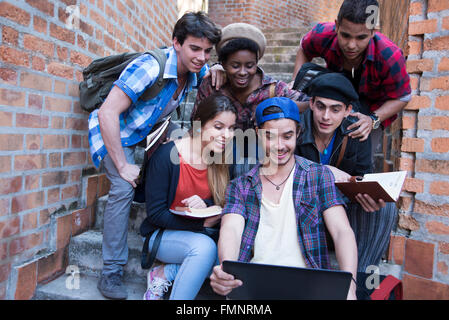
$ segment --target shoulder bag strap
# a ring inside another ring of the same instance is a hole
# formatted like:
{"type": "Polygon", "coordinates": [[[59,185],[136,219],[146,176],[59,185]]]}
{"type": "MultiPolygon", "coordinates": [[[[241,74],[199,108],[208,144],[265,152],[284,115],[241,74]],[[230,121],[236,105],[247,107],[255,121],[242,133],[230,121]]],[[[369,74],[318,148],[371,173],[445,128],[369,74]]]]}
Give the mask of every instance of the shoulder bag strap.
{"type": "Polygon", "coordinates": [[[342,144],[340,151],[339,156],[336,163],[336,167],[338,168],[342,160],[346,149],[348,138],[348,137],[346,134],[343,139],[342,144]]]}

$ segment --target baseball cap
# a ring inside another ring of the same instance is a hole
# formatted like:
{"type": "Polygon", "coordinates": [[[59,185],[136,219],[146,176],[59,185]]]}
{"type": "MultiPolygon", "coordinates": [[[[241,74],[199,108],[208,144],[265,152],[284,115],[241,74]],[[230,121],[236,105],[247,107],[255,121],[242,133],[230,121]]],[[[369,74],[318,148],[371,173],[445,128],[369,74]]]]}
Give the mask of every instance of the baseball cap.
{"type": "Polygon", "coordinates": [[[258,128],[265,122],[270,120],[279,119],[285,118],[293,120],[299,123],[300,121],[299,109],[294,101],[288,98],[284,97],[273,97],[265,100],[258,105],[256,109],[256,121],[258,128]],[[273,106],[278,107],[283,111],[281,112],[267,115],[263,115],[264,110],[273,106]]]}

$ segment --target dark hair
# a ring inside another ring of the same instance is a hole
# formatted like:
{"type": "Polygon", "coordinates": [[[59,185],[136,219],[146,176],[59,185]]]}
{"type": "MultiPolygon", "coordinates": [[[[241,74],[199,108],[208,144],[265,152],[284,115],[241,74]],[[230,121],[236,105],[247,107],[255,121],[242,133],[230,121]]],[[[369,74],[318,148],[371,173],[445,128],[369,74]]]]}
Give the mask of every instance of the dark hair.
{"type": "MultiPolygon", "coordinates": [[[[273,114],[279,113],[283,113],[282,109],[276,106],[271,106],[264,109],[262,114],[263,116],[267,116],[273,114]]],[[[297,134],[301,132],[302,130],[302,128],[301,123],[295,121],[297,124],[296,128],[296,132],[297,134]]]]}
{"type": "MultiPolygon", "coordinates": [[[[202,127],[210,120],[216,117],[219,113],[229,111],[233,113],[237,116],[237,110],[228,97],[220,94],[215,94],[209,96],[200,102],[192,119],[196,121],[200,121],[202,127]]],[[[228,166],[224,161],[225,155],[223,153],[222,158],[222,164],[215,163],[209,164],[207,168],[207,172],[208,184],[214,200],[214,203],[223,207],[225,203],[225,194],[230,178],[228,166]]],[[[190,133],[193,137],[193,124],[190,133]]]]}
{"type": "Polygon", "coordinates": [[[367,7],[373,5],[379,7],[379,4],[377,0],[344,0],[344,1],[340,8],[338,15],[337,20],[339,24],[345,19],[353,23],[359,24],[366,23],[368,19],[372,13],[370,12],[366,12],[367,7]]]}
{"type": "Polygon", "coordinates": [[[176,23],[173,31],[172,38],[173,39],[176,37],[179,42],[182,46],[184,42],[188,35],[199,38],[206,38],[214,45],[221,40],[221,31],[205,13],[201,11],[196,12],[188,12],[181,17],[176,23]]]}
{"type": "Polygon", "coordinates": [[[231,40],[223,47],[221,49],[218,53],[218,58],[221,64],[225,63],[229,55],[230,55],[238,51],[245,50],[252,52],[256,55],[256,61],[258,56],[259,51],[259,47],[257,43],[254,41],[250,39],[244,38],[236,38],[238,39],[233,39],[231,40]]]}
{"type": "MultiPolygon", "coordinates": [[[[220,112],[229,111],[233,113],[237,116],[238,114],[236,107],[234,106],[229,98],[221,94],[212,94],[200,102],[195,112],[192,116],[191,121],[200,121],[202,126],[208,121],[212,119],[220,113],[220,112]]],[[[193,122],[192,123],[193,128],[193,122]]]]}

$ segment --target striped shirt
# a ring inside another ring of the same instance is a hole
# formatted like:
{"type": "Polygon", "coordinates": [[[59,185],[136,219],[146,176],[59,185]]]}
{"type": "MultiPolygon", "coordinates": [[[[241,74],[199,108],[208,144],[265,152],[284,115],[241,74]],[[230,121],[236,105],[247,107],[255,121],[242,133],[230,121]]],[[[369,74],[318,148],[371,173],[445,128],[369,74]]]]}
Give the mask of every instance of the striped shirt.
{"type": "MultiPolygon", "coordinates": [[[[147,101],[139,100],[139,97],[144,93],[146,89],[154,84],[158,77],[160,68],[158,62],[152,55],[148,54],[141,55],[133,61],[124,69],[119,78],[113,83],[124,92],[132,101],[131,106],[119,116],[121,142],[123,147],[129,147],[134,145],[146,138],[162,113],[171,113],[175,109],[177,105],[172,105],[173,110],[164,110],[170,100],[178,87],[177,76],[177,54],[173,47],[164,49],[167,57],[163,78],[168,80],[165,86],[156,97],[147,101]]],[[[89,115],[89,142],[92,159],[95,166],[98,167],[102,159],[106,156],[107,152],[100,130],[98,115],[98,108],[89,115]]],[[[181,98],[177,100],[179,106],[190,90],[198,85],[197,75],[193,73],[189,73],[188,82],[181,98]]],[[[207,72],[209,68],[206,64],[201,70],[199,74],[199,81],[207,72]]]]}
{"type": "MultiPolygon", "coordinates": [[[[315,163],[295,155],[296,164],[293,185],[293,197],[298,233],[299,244],[307,267],[329,269],[330,265],[326,241],[323,213],[326,209],[339,205],[344,205],[344,201],[336,189],[333,175],[327,167],[315,163]]],[[[254,252],[254,244],[260,221],[260,212],[262,197],[262,185],[259,173],[260,163],[245,174],[231,181],[226,192],[226,203],[223,210],[223,214],[241,214],[245,220],[245,227],[243,232],[238,261],[248,262],[252,259],[254,252]]]]}

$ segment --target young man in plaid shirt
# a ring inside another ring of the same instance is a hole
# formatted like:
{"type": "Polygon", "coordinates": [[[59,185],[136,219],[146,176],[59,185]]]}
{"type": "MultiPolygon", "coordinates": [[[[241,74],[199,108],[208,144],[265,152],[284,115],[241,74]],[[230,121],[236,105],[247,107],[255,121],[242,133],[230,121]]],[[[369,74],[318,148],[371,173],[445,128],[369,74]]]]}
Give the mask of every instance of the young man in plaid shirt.
{"type": "MultiPolygon", "coordinates": [[[[258,130],[268,160],[231,182],[226,193],[226,203],[223,211],[218,248],[220,263],[225,260],[229,260],[299,267],[330,269],[325,232],[326,227],[334,242],[337,259],[341,269],[352,273],[355,280],[357,267],[357,249],[354,234],[349,224],[343,204],[343,200],[337,192],[331,171],[326,167],[294,155],[299,129],[300,118],[298,108],[292,100],[284,97],[266,99],[256,108],[256,119],[258,130]]],[[[210,279],[212,287],[217,294],[225,295],[241,284],[241,281],[224,272],[220,264],[214,268],[210,279]]],[[[356,299],[355,283],[351,282],[348,299],[356,299]]]]}
{"type": "Polygon", "coordinates": [[[411,97],[410,79],[406,69],[406,64],[402,51],[389,39],[384,35],[375,31],[379,6],[377,0],[344,0],[335,23],[319,23],[302,38],[297,54],[293,76],[293,80],[303,64],[315,57],[323,57],[330,70],[344,73],[351,82],[360,96],[361,112],[353,114],[360,119],[351,128],[358,128],[349,135],[364,142],[372,132],[373,151],[377,149],[382,137],[382,129],[390,125],[395,119],[397,115],[407,104],[411,97]]]}
{"type": "Polygon", "coordinates": [[[98,288],[105,297],[112,299],[127,299],[127,288],[122,284],[123,268],[128,259],[127,233],[129,214],[140,169],[134,162],[134,153],[136,144],[145,139],[149,129],[173,112],[193,87],[197,86],[209,69],[206,63],[209,59],[213,46],[220,40],[221,31],[203,12],[186,14],[177,21],[173,33],[173,46],[164,50],[167,57],[163,77],[167,82],[156,98],[145,101],[139,100],[140,95],[157,81],[160,68],[156,59],[149,54],[142,55],[130,63],[117,80],[102,106],[89,115],[89,141],[93,164],[98,167],[102,162],[111,185],[104,215],[103,244],[102,248],[104,265],[98,288]]]}

